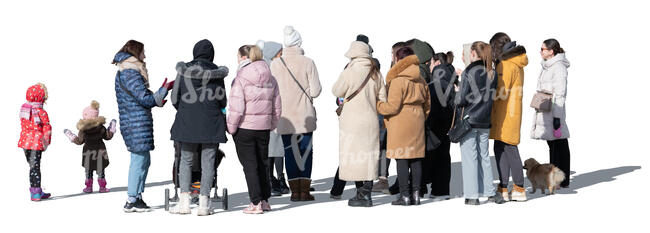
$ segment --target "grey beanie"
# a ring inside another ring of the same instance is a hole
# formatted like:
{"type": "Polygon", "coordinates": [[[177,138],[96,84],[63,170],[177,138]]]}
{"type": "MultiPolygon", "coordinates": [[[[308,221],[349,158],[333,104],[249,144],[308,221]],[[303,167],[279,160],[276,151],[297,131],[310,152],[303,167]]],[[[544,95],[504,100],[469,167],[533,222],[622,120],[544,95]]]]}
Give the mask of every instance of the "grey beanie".
{"type": "Polygon", "coordinates": [[[282,49],[282,44],[276,42],[270,41],[266,41],[265,43],[264,41],[263,52],[263,58],[269,65],[272,60],[282,49]]]}

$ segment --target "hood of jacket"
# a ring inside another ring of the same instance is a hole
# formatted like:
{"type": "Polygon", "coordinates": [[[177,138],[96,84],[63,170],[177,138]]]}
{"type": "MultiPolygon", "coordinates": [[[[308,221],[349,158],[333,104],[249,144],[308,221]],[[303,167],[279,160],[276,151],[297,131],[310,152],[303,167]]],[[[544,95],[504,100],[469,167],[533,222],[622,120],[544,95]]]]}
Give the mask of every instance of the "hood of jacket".
{"type": "Polygon", "coordinates": [[[353,41],[350,46],[349,50],[345,53],[345,57],[350,58],[348,59],[361,58],[370,58],[370,49],[369,45],[363,42],[357,41],[353,41]]]}
{"type": "Polygon", "coordinates": [[[143,77],[145,81],[145,84],[148,88],[148,72],[146,68],[146,64],[130,54],[125,52],[118,52],[115,56],[113,62],[119,67],[119,71],[121,71],[129,69],[137,70],[143,77]]]}
{"type": "Polygon", "coordinates": [[[541,63],[543,68],[546,69],[547,69],[557,63],[558,63],[566,67],[567,68],[569,68],[570,64],[570,62],[566,59],[565,54],[566,53],[560,53],[558,54],[557,54],[553,57],[547,60],[543,60],[541,63]]]}
{"type": "Polygon", "coordinates": [[[237,78],[241,79],[246,82],[258,87],[262,87],[269,84],[271,77],[271,73],[269,67],[264,60],[260,60],[251,62],[240,69],[238,73],[237,78]]]}
{"type": "Polygon", "coordinates": [[[43,84],[37,84],[28,88],[26,94],[26,101],[30,102],[43,103],[46,101],[47,97],[47,90],[43,84]]]}
{"type": "Polygon", "coordinates": [[[178,62],[176,66],[176,70],[182,77],[196,79],[206,79],[210,80],[215,79],[223,79],[227,76],[229,71],[227,67],[223,66],[218,66],[212,63],[202,59],[198,59],[188,63],[182,62],[178,62]]]}
{"type": "Polygon", "coordinates": [[[419,67],[420,61],[416,55],[410,55],[397,62],[389,71],[386,77],[386,83],[389,84],[393,80],[399,77],[403,77],[410,81],[417,82],[424,82],[423,78],[420,75],[420,71],[419,67]]]}
{"type": "Polygon", "coordinates": [[[212,44],[209,40],[205,39],[203,39],[195,44],[193,51],[193,57],[195,60],[198,59],[202,59],[206,60],[210,62],[213,62],[214,56],[214,48],[212,44]]]}
{"type": "Polygon", "coordinates": [[[88,119],[80,119],[76,126],[79,131],[83,131],[84,130],[89,129],[102,125],[104,125],[106,121],[105,118],[106,117],[101,116],[97,117],[88,119]]]}
{"type": "Polygon", "coordinates": [[[504,51],[500,56],[499,60],[503,62],[508,62],[513,64],[517,66],[518,67],[522,68],[528,65],[528,58],[526,54],[526,49],[522,46],[517,46],[507,51],[504,51]]]}

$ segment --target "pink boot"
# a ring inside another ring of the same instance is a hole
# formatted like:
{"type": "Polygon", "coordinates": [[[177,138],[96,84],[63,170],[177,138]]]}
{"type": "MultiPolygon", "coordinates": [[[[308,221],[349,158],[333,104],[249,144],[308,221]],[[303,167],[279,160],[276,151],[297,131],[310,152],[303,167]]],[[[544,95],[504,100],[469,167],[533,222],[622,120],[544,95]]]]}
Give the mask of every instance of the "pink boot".
{"type": "Polygon", "coordinates": [[[86,187],[83,190],[84,193],[91,193],[93,192],[92,187],[93,189],[93,180],[91,179],[86,179],[85,182],[86,187]]]}
{"type": "Polygon", "coordinates": [[[100,187],[99,192],[102,193],[110,192],[110,189],[106,188],[106,185],[107,183],[105,178],[98,178],[98,183],[100,187]]]}

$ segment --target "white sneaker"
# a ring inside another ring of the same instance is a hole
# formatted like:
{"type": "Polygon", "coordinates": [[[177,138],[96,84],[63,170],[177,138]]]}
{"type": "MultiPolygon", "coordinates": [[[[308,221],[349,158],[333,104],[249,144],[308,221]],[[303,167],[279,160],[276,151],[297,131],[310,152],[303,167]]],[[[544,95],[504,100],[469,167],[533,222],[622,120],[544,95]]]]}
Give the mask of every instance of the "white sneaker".
{"type": "Polygon", "coordinates": [[[175,214],[191,214],[190,203],[190,193],[180,193],[179,198],[179,200],[176,206],[175,206],[170,209],[170,213],[175,214]]]}
{"type": "Polygon", "coordinates": [[[211,202],[209,197],[204,195],[200,195],[199,198],[199,204],[197,216],[206,216],[211,214],[210,202],[211,202]]]}

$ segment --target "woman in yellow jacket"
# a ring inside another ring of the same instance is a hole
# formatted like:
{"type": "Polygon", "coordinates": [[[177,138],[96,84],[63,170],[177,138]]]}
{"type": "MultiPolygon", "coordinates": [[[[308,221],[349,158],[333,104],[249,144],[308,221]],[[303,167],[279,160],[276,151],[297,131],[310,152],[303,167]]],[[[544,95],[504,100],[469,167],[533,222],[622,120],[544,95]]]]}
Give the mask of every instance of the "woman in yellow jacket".
{"type": "Polygon", "coordinates": [[[520,132],[522,116],[522,104],[524,73],[524,67],[528,64],[528,60],[525,48],[516,44],[507,34],[500,32],[494,35],[490,41],[498,75],[496,94],[493,104],[491,120],[492,128],[490,132],[490,139],[494,139],[494,150],[500,182],[497,192],[501,194],[505,200],[522,201],[526,201],[526,193],[524,187],[524,178],[521,158],[517,146],[520,142],[520,132]],[[511,193],[508,192],[508,185],[511,173],[514,185],[511,193]]]}

